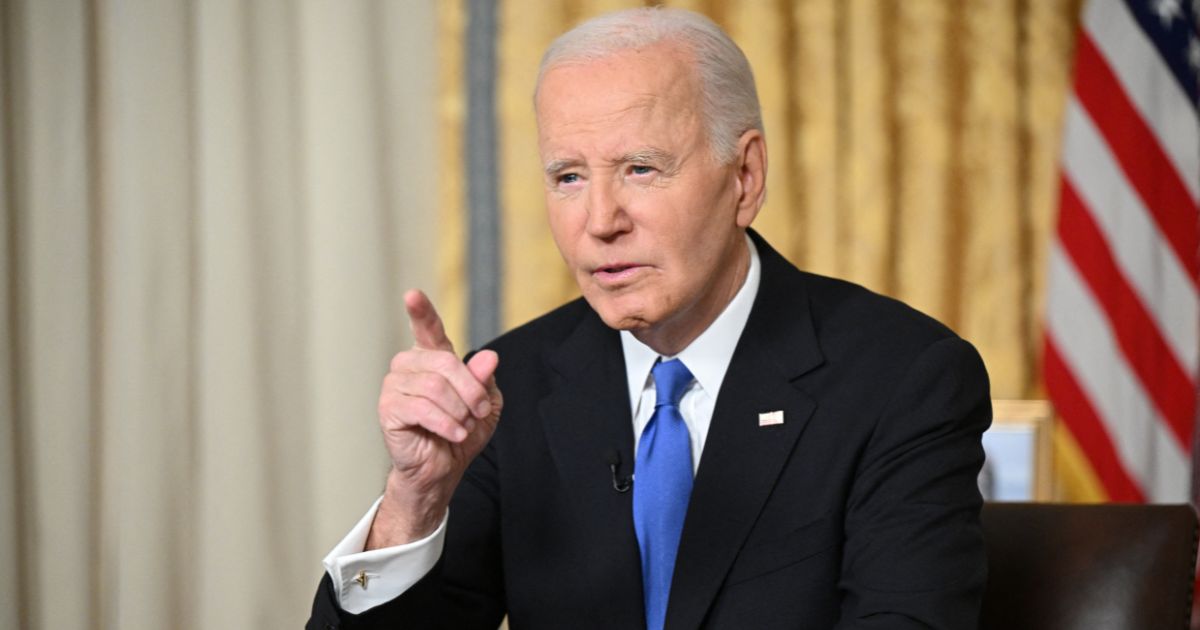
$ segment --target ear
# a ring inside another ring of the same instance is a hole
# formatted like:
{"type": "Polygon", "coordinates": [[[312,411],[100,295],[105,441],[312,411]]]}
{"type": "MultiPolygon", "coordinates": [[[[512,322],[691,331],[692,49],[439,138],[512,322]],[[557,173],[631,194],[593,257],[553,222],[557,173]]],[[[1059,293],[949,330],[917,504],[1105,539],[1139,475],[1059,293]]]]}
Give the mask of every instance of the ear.
{"type": "Polygon", "coordinates": [[[742,134],[738,142],[734,165],[736,169],[737,198],[737,223],[740,228],[747,228],[752,223],[765,201],[766,191],[767,158],[765,138],[762,132],[756,129],[750,129],[742,134]]]}

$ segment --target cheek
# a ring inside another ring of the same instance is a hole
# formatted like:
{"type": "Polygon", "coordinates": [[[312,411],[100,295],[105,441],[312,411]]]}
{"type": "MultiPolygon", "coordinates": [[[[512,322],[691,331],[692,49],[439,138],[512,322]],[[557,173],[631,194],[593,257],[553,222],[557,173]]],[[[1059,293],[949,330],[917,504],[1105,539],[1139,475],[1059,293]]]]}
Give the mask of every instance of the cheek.
{"type": "Polygon", "coordinates": [[[682,219],[660,227],[660,247],[663,254],[667,256],[674,265],[675,273],[683,272],[689,277],[694,277],[701,269],[697,267],[709,258],[709,254],[720,234],[720,229],[715,225],[715,221],[693,216],[683,215],[682,219]]]}
{"type": "Polygon", "coordinates": [[[723,258],[727,255],[726,246],[736,228],[730,215],[728,225],[723,225],[713,217],[708,220],[691,220],[678,223],[663,231],[660,249],[664,256],[664,261],[668,268],[666,300],[686,302],[703,292],[719,273],[723,258]]]}
{"type": "Polygon", "coordinates": [[[548,225],[552,236],[563,258],[569,262],[573,257],[576,237],[582,227],[575,225],[577,220],[568,205],[559,200],[547,199],[547,209],[548,225]]]}

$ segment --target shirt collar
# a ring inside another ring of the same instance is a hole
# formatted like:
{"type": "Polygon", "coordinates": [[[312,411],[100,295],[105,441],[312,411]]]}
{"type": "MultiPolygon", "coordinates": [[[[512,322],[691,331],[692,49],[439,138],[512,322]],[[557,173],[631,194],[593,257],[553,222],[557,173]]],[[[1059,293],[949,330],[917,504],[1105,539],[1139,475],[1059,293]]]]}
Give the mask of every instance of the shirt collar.
{"type": "MultiPolygon", "coordinates": [[[[702,389],[715,399],[719,391],[738,341],[748,319],[760,282],[760,262],[755,246],[747,235],[746,240],[750,255],[749,269],[743,284],[729,304],[705,331],[675,357],[664,357],[681,359],[691,372],[702,389]]],[[[653,349],[639,341],[629,331],[621,330],[620,335],[625,363],[632,411],[636,415],[637,405],[649,377],[651,368],[660,355],[653,349]]]]}

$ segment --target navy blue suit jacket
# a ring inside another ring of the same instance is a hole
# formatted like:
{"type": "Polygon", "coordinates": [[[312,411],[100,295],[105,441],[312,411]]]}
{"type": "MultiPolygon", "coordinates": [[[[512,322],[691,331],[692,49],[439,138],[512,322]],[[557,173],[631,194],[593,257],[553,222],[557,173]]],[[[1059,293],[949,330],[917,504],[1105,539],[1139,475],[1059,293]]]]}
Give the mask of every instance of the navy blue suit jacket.
{"type": "MultiPolygon", "coordinates": [[[[719,628],[974,628],[986,575],[976,477],[984,459],[980,439],[991,418],[987,374],[976,351],[944,326],[900,303],[845,282],[800,272],[752,232],[762,263],[760,290],[718,396],[683,530],[666,622],[668,629],[719,628]],[[783,410],[784,424],[759,427],[759,413],[783,410]]],[[[617,332],[607,327],[583,300],[576,300],[489,343],[502,357],[497,379],[506,403],[498,429],[483,453],[472,463],[453,499],[443,558],[423,580],[395,600],[355,616],[339,610],[327,575],[319,588],[308,628],[495,628],[506,613],[512,628],[644,628],[642,589],[630,494],[614,491],[606,452],[616,448],[629,475],[634,441],[622,351],[617,332]]]]}

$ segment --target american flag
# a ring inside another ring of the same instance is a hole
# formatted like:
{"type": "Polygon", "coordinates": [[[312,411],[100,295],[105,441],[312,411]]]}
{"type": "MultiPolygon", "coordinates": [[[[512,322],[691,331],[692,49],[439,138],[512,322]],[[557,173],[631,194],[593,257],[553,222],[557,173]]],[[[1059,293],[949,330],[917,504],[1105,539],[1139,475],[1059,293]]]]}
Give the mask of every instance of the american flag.
{"type": "Polygon", "coordinates": [[[1200,0],[1091,0],[1086,6],[1076,46],[1074,90],[1066,109],[1057,233],[1049,256],[1049,282],[1043,366],[1047,391],[1061,418],[1079,443],[1110,500],[1130,502],[1185,502],[1191,500],[1192,460],[1200,353],[1200,123],[1197,112],[1197,78],[1200,71],[1200,35],[1197,30],[1200,0]]]}

